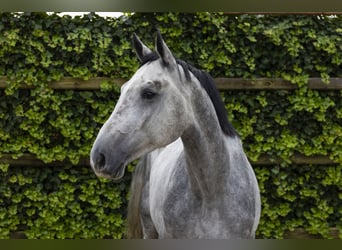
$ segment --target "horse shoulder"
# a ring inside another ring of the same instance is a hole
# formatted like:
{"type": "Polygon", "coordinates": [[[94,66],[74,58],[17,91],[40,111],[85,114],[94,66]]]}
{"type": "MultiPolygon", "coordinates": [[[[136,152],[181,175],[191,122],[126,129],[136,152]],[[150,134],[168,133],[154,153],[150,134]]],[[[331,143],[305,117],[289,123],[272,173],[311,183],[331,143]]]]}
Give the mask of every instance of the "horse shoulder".
{"type": "Polygon", "coordinates": [[[230,150],[229,152],[230,158],[229,162],[230,166],[230,174],[227,183],[230,203],[229,210],[228,210],[232,217],[239,218],[247,224],[245,228],[251,228],[251,233],[253,236],[259,221],[261,208],[260,194],[258,184],[254,171],[245,153],[244,153],[242,144],[239,138],[229,139],[226,141],[230,146],[230,150]]]}

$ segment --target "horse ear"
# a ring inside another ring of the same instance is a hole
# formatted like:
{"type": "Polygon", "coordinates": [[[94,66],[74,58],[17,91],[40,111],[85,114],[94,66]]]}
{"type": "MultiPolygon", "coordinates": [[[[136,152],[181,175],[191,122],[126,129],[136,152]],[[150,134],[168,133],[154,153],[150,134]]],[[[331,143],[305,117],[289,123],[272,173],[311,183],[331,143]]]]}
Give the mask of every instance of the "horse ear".
{"type": "Polygon", "coordinates": [[[159,30],[157,30],[156,49],[158,54],[162,60],[165,66],[169,66],[176,67],[176,61],[172,53],[164,41],[159,30]]]}
{"type": "Polygon", "coordinates": [[[148,54],[152,53],[152,49],[151,51],[147,46],[142,43],[138,36],[134,33],[133,36],[133,45],[137,56],[141,63],[142,61],[143,63],[143,58],[148,54]]]}

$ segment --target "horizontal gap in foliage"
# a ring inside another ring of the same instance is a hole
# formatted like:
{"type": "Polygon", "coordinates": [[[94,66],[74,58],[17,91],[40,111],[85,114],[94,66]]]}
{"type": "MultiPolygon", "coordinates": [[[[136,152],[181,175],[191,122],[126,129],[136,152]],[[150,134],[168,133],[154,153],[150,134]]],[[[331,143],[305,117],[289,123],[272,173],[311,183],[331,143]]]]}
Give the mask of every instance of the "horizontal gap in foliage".
{"type": "MultiPolygon", "coordinates": [[[[323,239],[323,237],[324,236],[311,234],[305,231],[305,229],[301,228],[297,228],[292,231],[286,231],[284,234],[284,239],[323,239]]],[[[335,239],[339,239],[339,235],[340,233],[338,228],[333,227],[329,229],[329,234],[331,238],[335,239]]]]}
{"type": "MultiPolygon", "coordinates": [[[[232,78],[219,77],[214,79],[219,90],[290,90],[298,88],[295,84],[281,78],[258,78],[254,79],[232,78]]],[[[122,78],[114,79],[102,77],[96,77],[86,80],[70,77],[65,77],[61,79],[62,80],[49,82],[48,86],[53,89],[62,90],[99,90],[104,82],[111,82],[120,86],[128,80],[122,78]]],[[[310,89],[325,90],[342,90],[342,78],[330,78],[328,83],[324,83],[321,78],[309,78],[307,84],[310,89]]],[[[0,88],[6,88],[8,79],[4,76],[0,78],[0,88]]],[[[22,89],[30,89],[35,87],[33,86],[22,83],[20,87],[22,89]]]]}
{"type": "MultiPolygon", "coordinates": [[[[3,154],[0,158],[0,164],[8,164],[13,167],[17,166],[28,167],[36,166],[37,167],[62,167],[66,165],[70,165],[71,163],[67,161],[57,161],[46,163],[41,160],[36,158],[33,154],[24,154],[16,159],[13,159],[11,154],[3,154]]],[[[314,155],[316,156],[307,156],[299,154],[296,154],[290,158],[290,159],[293,164],[300,165],[331,165],[338,164],[330,159],[328,156],[314,155]]],[[[280,164],[284,161],[281,158],[273,159],[266,155],[261,155],[257,161],[251,161],[251,165],[259,165],[263,166],[280,164]]],[[[84,157],[79,160],[79,163],[75,166],[90,166],[90,162],[88,157],[84,157]]]]}

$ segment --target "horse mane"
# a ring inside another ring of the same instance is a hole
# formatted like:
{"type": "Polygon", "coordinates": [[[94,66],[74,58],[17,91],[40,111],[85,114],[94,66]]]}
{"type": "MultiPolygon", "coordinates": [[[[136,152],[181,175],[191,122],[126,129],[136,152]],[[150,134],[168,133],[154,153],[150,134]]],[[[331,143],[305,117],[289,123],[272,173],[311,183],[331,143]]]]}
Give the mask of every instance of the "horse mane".
{"type": "MultiPolygon", "coordinates": [[[[214,106],[219,122],[221,128],[224,133],[228,136],[233,137],[238,136],[236,131],[228,120],[226,110],[224,104],[222,100],[219,92],[216,87],[214,80],[209,74],[203,71],[198,69],[182,60],[176,58],[176,63],[182,67],[187,81],[191,80],[190,72],[198,79],[202,87],[203,87],[210,98],[214,106]]],[[[161,57],[155,52],[146,55],[142,58],[140,67],[149,62],[157,60],[161,57]]]]}

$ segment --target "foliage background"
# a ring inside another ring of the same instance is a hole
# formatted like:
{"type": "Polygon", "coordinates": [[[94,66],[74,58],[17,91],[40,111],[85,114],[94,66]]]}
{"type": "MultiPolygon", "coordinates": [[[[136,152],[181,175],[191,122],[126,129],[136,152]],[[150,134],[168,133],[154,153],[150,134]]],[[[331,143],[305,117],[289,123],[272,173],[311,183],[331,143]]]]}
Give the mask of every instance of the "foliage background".
{"type": "Polygon", "coordinates": [[[0,13],[0,76],[7,76],[7,87],[0,90],[0,154],[11,154],[14,159],[27,152],[46,162],[46,167],[13,167],[0,163],[0,238],[9,238],[13,232],[24,231],[28,238],[124,238],[125,215],[130,174],[120,183],[113,183],[97,178],[88,167],[77,166],[80,158],[88,156],[93,141],[100,127],[112,111],[120,91],[114,82],[104,82],[99,91],[54,90],[48,87],[48,83],[69,76],[87,79],[94,77],[129,78],[138,67],[138,62],[131,48],[131,38],[133,31],[137,33],[145,43],[153,47],[155,28],[159,28],[169,46],[177,56],[194,65],[209,72],[214,77],[281,77],[298,86],[296,90],[249,91],[245,90],[222,92],[229,117],[241,136],[248,155],[253,161],[266,154],[270,159],[282,158],[282,163],[269,166],[254,166],[262,194],[262,217],[256,236],[260,238],[282,238],[285,232],[300,227],[313,234],[318,234],[325,238],[331,237],[328,230],[332,227],[337,228],[342,239],[342,91],[319,91],[308,89],[306,84],[309,77],[321,77],[328,85],[329,77],[342,77],[342,16],[264,15],[227,15],[220,13],[144,13],[128,14],[119,18],[102,18],[93,13],[77,18],[39,13],[0,13]],[[298,153],[308,156],[323,155],[329,156],[335,162],[330,166],[295,165],[291,163],[291,156],[298,153]],[[52,167],[48,164],[56,160],[66,162],[64,167],[52,167]],[[26,83],[31,89],[19,89],[20,83],[26,83]]]}

